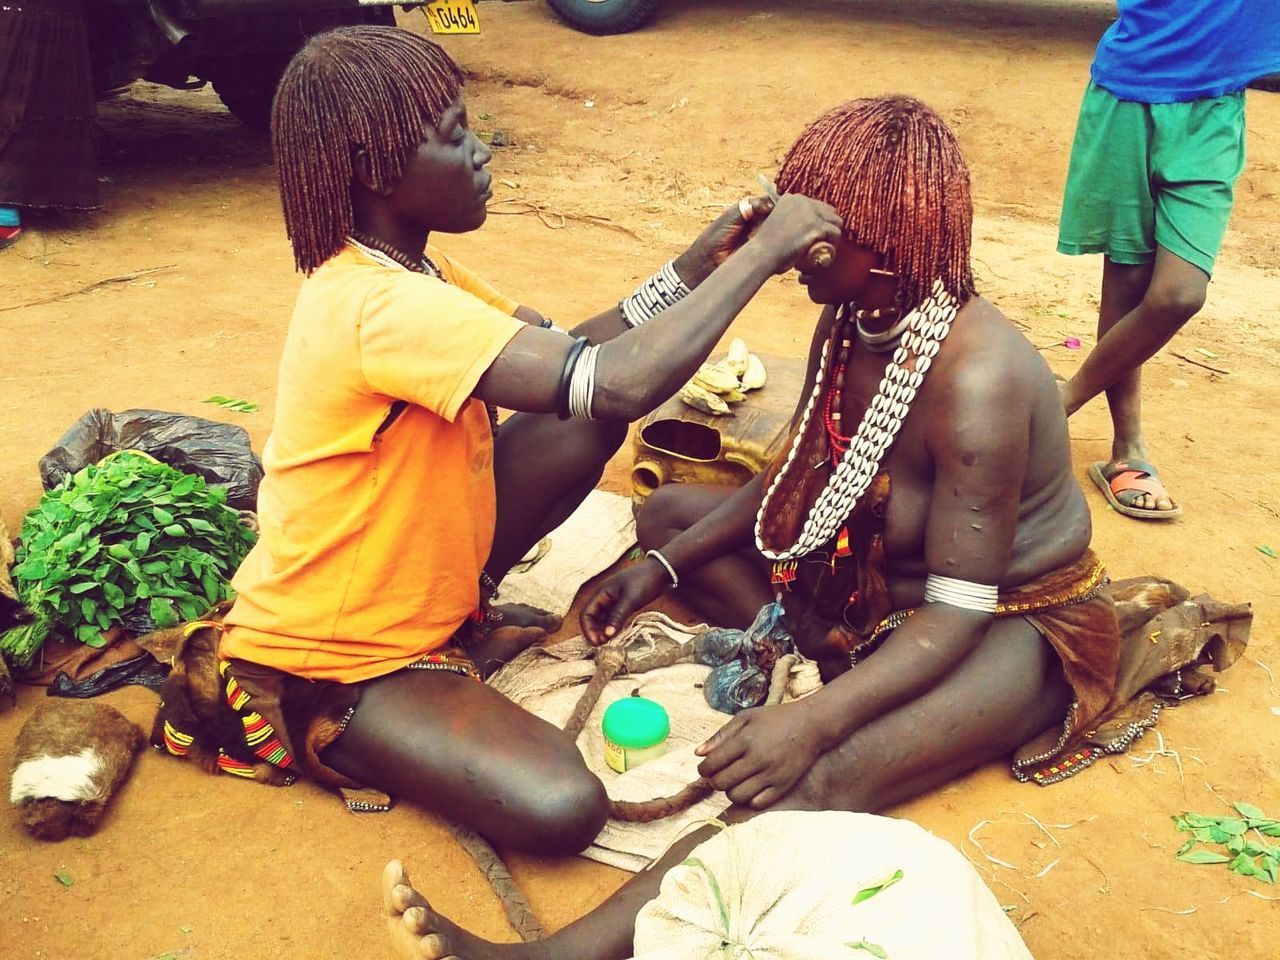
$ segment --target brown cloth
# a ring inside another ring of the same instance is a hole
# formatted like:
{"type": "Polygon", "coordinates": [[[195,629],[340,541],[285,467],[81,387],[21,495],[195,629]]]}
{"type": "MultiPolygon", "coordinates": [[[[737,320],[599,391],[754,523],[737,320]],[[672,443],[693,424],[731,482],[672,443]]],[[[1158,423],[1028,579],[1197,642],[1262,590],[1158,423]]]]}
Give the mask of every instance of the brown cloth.
{"type": "MultiPolygon", "coordinates": [[[[341,736],[358,704],[364,685],[311,680],[238,659],[221,660],[219,653],[223,617],[230,604],[224,602],[206,619],[141,637],[138,642],[149,653],[174,667],[161,692],[162,702],[152,730],[151,743],[175,756],[188,758],[210,773],[222,772],[279,786],[289,785],[300,775],[338,792],[349,809],[355,812],[389,811],[392,799],[384,792],[362,786],[326,764],[320,755],[341,736]]],[[[448,647],[427,655],[404,669],[442,670],[480,679],[478,672],[460,648],[448,647]]]]}
{"type": "MultiPolygon", "coordinates": [[[[1217,681],[1206,671],[1222,672],[1239,658],[1248,643],[1253,614],[1248,603],[1223,603],[1204,593],[1193,597],[1186,589],[1164,578],[1140,577],[1103,585],[1093,598],[1022,615],[1048,640],[1062,660],[1065,674],[1077,697],[1060,729],[1050,729],[1017,751],[1012,767],[1015,777],[1044,785],[1065,779],[1104,756],[1126,752],[1134,741],[1155,725],[1162,709],[1190,697],[1212,693],[1217,681]]],[[[1013,592],[1030,592],[1050,578],[1072,572],[1065,568],[1013,592]]]]}
{"type": "MultiPolygon", "coordinates": [[[[1050,644],[1059,657],[1075,698],[1062,725],[1046,731],[1016,752],[1012,771],[1019,780],[1048,784],[1068,778],[1107,754],[1120,754],[1157,721],[1161,709],[1183,699],[1212,692],[1216,682],[1204,669],[1224,670],[1239,657],[1247,645],[1252,616],[1249,604],[1225,604],[1206,595],[1192,597],[1187,589],[1162,578],[1142,577],[1111,584],[1101,562],[1089,549],[1077,560],[1018,587],[1001,591],[996,617],[1023,616],[1050,644]]],[[[783,566],[796,590],[784,598],[785,621],[802,652],[817,660],[826,680],[875,652],[886,637],[915,611],[894,611],[886,582],[883,531],[890,490],[889,476],[878,474],[847,524],[846,541],[783,566]]]]}
{"type": "Polygon", "coordinates": [[[62,640],[51,636],[41,645],[39,653],[30,666],[15,671],[15,679],[25,685],[50,686],[59,674],[64,674],[73,682],[83,681],[105,669],[143,656],[144,651],[121,627],[114,627],[103,633],[104,645],[100,647],[90,647],[77,640],[62,640]]]}
{"type": "Polygon", "coordinates": [[[94,135],[96,112],[84,0],[12,0],[0,5],[0,205],[34,208],[90,209],[100,206],[94,135]]]}

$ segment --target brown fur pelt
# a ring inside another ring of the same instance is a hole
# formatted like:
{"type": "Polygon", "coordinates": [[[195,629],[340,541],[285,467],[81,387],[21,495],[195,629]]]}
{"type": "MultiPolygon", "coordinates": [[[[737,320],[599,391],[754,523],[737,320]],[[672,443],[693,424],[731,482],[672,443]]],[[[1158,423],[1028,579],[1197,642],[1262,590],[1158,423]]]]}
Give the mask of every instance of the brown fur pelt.
{"type": "Polygon", "coordinates": [[[96,830],[109,800],[124,781],[143,742],[143,731],[113,708],[96,702],[54,699],[40,705],[22,727],[15,745],[10,797],[27,832],[38,839],[56,841],[71,835],[88,836],[96,830]]]}
{"type": "MultiPolygon", "coordinates": [[[[164,731],[166,722],[193,738],[185,755],[207,773],[217,773],[220,745],[239,760],[252,764],[254,779],[277,787],[292,781],[287,773],[258,759],[246,747],[238,752],[228,745],[243,741],[243,727],[240,717],[226,704],[224,682],[219,671],[218,647],[221,634],[219,629],[209,627],[191,630],[184,625],[151,633],[137,639],[138,645],[162,662],[171,664],[172,669],[161,690],[161,704],[151,731],[150,742],[156,748],[165,749],[164,731]]],[[[212,609],[203,619],[219,624],[230,608],[231,602],[225,601],[212,609]]]]}

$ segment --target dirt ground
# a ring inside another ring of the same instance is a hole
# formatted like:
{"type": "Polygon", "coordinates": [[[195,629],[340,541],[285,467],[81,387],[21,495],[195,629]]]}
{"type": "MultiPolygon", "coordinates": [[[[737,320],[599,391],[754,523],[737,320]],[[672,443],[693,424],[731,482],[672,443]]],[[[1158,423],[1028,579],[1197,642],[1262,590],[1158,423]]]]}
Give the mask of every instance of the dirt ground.
{"type": "MultiPolygon", "coordinates": [[[[956,127],[972,167],[978,209],[975,255],[981,287],[1068,376],[1084,355],[1055,345],[1072,335],[1091,346],[1100,261],[1056,255],[1054,228],[1078,102],[1094,44],[1114,9],[1106,2],[670,0],[653,27],[628,37],[588,38],[556,25],[539,2],[481,5],[483,35],[447,44],[472,75],[468,95],[474,124],[514,144],[495,151],[495,214],[480,234],[441,239],[446,248],[518,298],[565,322],[615,302],[776,162],[806,121],[845,98],[902,90],[929,101],[956,127]]],[[[1277,350],[1280,346],[1280,233],[1276,232],[1280,96],[1250,94],[1249,166],[1206,309],[1147,370],[1147,425],[1164,477],[1187,511],[1180,522],[1147,526],[1112,513],[1090,485],[1097,548],[1118,578],[1149,571],[1257,608],[1251,656],[1228,672],[1217,695],[1170,712],[1136,750],[1051,789],[1019,785],[997,765],[897,810],[957,844],[978,824],[984,851],[1016,869],[982,863],[1038,958],[1273,956],[1280,911],[1246,892],[1280,894],[1219,867],[1178,864],[1171,813],[1226,812],[1220,796],[1280,812],[1280,689],[1263,665],[1279,667],[1280,563],[1258,549],[1280,546],[1277,350]],[[1054,825],[1052,841],[1027,818],[1054,825]]],[[[0,259],[0,514],[13,533],[40,493],[35,461],[89,407],[151,407],[213,416],[209,394],[255,399],[262,413],[224,416],[246,425],[259,449],[270,427],[276,363],[298,281],[282,231],[268,149],[227,115],[211,92],[183,93],[141,86],[101,107],[105,211],[86,220],[46,220],[0,259]]],[[[384,934],[372,898],[380,866],[401,855],[436,905],[486,936],[511,936],[483,879],[437,821],[406,806],[384,815],[350,816],[326,793],[302,784],[282,791],[198,771],[147,751],[97,836],[47,846],[28,839],[10,817],[0,818],[0,958],[370,958],[384,955],[384,934]]],[[[560,926],[596,904],[625,879],[623,873],[578,859],[559,862],[513,857],[513,869],[549,926],[560,926]]],[[[734,328],[756,351],[800,355],[816,313],[789,277],[770,283],[734,328]]],[[[1077,475],[1109,451],[1106,407],[1095,402],[1071,422],[1077,475]]],[[[7,768],[13,735],[43,692],[28,688],[0,718],[0,766],[7,768]]],[[[130,687],[107,699],[148,727],[156,697],[130,687]]],[[[625,489],[626,452],[605,479],[610,489],[625,489]]]]}

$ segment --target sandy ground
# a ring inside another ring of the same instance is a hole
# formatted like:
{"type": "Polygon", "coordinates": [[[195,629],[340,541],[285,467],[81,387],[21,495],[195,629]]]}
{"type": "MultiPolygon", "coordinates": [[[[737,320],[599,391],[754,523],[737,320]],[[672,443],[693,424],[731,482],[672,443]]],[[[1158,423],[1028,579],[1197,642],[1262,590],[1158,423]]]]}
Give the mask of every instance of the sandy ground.
{"type": "MultiPolygon", "coordinates": [[[[1100,262],[1055,254],[1054,227],[1078,98],[1111,5],[1097,2],[793,2],[672,0],[652,28],[631,36],[591,40],[554,24],[540,3],[483,4],[484,35],[448,44],[474,77],[468,91],[474,124],[510,138],[493,163],[501,204],[481,234],[447,239],[447,247],[511,294],[566,322],[614,302],[775,164],[804,122],[844,98],[898,90],[924,97],[956,127],[973,169],[978,211],[975,256],[982,289],[1039,345],[1091,337],[1100,262]]],[[[959,843],[979,822],[985,851],[1017,868],[991,867],[993,887],[1040,958],[1273,956],[1278,907],[1244,892],[1280,893],[1217,868],[1178,864],[1170,815],[1185,809],[1225,813],[1220,796],[1280,812],[1280,692],[1259,663],[1280,666],[1275,644],[1280,565],[1257,548],[1280,545],[1280,498],[1273,474],[1280,442],[1271,426],[1280,398],[1275,357],[1280,343],[1280,234],[1275,232],[1280,96],[1250,95],[1249,167],[1207,306],[1171,348],[1230,373],[1217,374],[1165,352],[1148,366],[1147,423],[1165,478],[1187,509],[1181,522],[1146,526],[1111,513],[1090,486],[1098,549],[1118,577],[1150,571],[1257,607],[1252,656],[1227,674],[1218,695],[1171,712],[1160,724],[1166,756],[1150,736],[1134,755],[1103,762],[1083,776],[1046,790],[1017,784],[997,765],[896,811],[959,843]],[[1025,817],[1052,824],[1053,843],[1025,817]]],[[[214,96],[141,87],[102,107],[106,211],[85,221],[49,221],[1,258],[0,513],[12,532],[40,494],[35,461],[87,407],[149,407],[211,415],[210,393],[256,399],[263,412],[237,418],[260,447],[270,426],[277,355],[298,283],[283,236],[268,151],[226,114],[214,96]]],[[[391,856],[404,856],[437,906],[491,937],[511,936],[483,880],[437,822],[411,808],[356,818],[317,788],[274,789],[210,776],[147,752],[96,837],[43,846],[0,819],[0,958],[342,958],[383,956],[385,937],[372,900],[378,869],[391,856]]],[[[552,863],[516,856],[513,868],[548,925],[560,926],[602,900],[625,876],[579,859],[552,863]]],[[[770,284],[735,327],[756,350],[799,355],[816,314],[789,277],[770,284]]],[[[1106,407],[1094,403],[1071,423],[1077,474],[1109,450],[1106,407]]],[[[14,733],[41,692],[25,689],[17,709],[0,713],[0,765],[7,765],[14,733]]],[[[148,727],[156,698],[134,687],[108,699],[148,727]]],[[[1069,376],[1083,353],[1045,346],[1050,365],[1069,376]]],[[[605,483],[621,491],[629,459],[623,453],[605,483]]]]}

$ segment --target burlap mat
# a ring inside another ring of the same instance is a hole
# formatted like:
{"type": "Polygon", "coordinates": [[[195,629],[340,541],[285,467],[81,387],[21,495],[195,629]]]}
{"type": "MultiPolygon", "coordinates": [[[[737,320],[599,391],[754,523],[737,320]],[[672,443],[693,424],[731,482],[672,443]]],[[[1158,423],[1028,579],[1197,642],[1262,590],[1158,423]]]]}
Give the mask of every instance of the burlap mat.
{"type": "MultiPolygon", "coordinates": [[[[638,801],[673,795],[698,778],[695,748],[731,718],[707,706],[700,686],[711,668],[686,662],[635,676],[622,676],[608,684],[577,742],[588,767],[604,782],[611,798],[638,801]],[[619,775],[604,762],[601,719],[609,704],[636,691],[662,704],[670,716],[671,730],[666,755],[619,775]]],[[[550,647],[529,649],[492,677],[489,683],[518,704],[559,727],[563,727],[595,669],[591,647],[579,636],[550,647]]],[[[718,816],[730,804],[724,793],[718,793],[678,815],[648,824],[609,821],[594,842],[582,855],[635,873],[657,859],[678,836],[695,824],[718,816]]]]}
{"type": "Polygon", "coordinates": [[[635,526],[630,499],[615,494],[594,489],[570,517],[547,537],[547,549],[531,564],[520,564],[502,580],[500,601],[529,604],[562,617],[567,615],[581,586],[610,567],[635,543],[635,526]]]}

